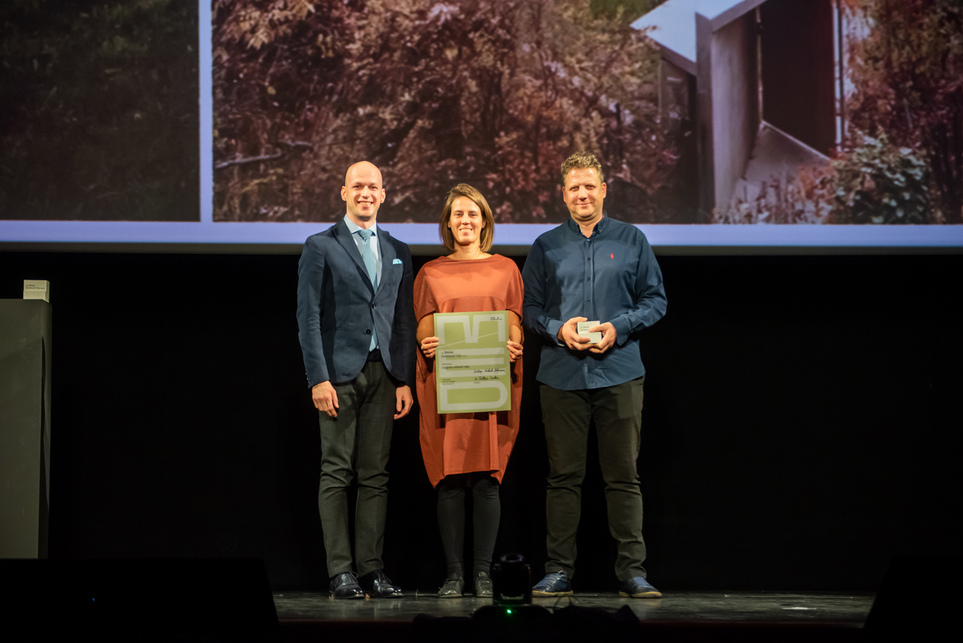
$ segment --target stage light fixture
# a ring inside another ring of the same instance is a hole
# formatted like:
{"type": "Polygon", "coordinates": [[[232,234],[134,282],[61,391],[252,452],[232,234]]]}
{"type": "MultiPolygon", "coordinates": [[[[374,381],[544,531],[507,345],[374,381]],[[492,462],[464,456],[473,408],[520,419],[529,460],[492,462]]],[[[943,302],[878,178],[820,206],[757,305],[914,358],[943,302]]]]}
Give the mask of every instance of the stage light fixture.
{"type": "MultiPolygon", "coordinates": [[[[531,587],[532,586],[530,565],[526,563],[522,554],[510,553],[501,556],[498,563],[494,563],[492,571],[493,590],[493,605],[501,606],[530,605],[532,600],[531,587]]],[[[513,613],[511,609],[506,609],[505,613],[509,615],[513,613]]]]}

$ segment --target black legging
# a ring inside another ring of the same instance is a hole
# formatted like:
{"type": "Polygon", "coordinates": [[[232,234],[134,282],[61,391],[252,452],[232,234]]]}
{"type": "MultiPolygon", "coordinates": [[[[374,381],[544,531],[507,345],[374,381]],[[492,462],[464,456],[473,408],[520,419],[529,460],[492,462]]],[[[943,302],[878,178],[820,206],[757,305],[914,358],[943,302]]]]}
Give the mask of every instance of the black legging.
{"type": "Polygon", "coordinates": [[[439,484],[437,511],[440,531],[446,558],[448,574],[464,575],[463,552],[464,548],[466,488],[472,488],[473,519],[473,568],[475,574],[482,571],[489,574],[500,518],[499,483],[486,472],[446,476],[439,484]]]}

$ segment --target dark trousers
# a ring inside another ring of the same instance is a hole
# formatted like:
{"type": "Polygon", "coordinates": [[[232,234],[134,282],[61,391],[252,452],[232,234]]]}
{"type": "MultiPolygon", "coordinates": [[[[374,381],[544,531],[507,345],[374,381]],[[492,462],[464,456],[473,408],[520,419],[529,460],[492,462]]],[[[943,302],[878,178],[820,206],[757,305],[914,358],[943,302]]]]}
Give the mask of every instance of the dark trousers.
{"type": "Polygon", "coordinates": [[[585,475],[587,444],[590,424],[594,421],[598,443],[599,460],[604,483],[610,534],[617,542],[616,576],[620,581],[645,574],[643,564],[646,554],[642,533],[643,506],[636,463],[640,447],[641,416],[644,377],[611,387],[571,391],[560,390],[543,384],[539,387],[550,469],[547,487],[547,555],[546,572],[562,570],[572,578],[577,553],[576,536],[580,518],[582,483],[585,475]]]}
{"type": "Polygon", "coordinates": [[[361,575],[383,568],[382,556],[387,504],[388,460],[395,408],[395,386],[381,362],[368,362],[356,380],[335,386],[339,407],[336,419],[319,412],[320,422],[322,457],[318,500],[329,576],[353,570],[352,559],[357,562],[357,572],[361,575]],[[349,531],[348,490],[355,481],[358,487],[355,511],[355,542],[353,559],[349,531]]]}
{"type": "Polygon", "coordinates": [[[442,542],[446,557],[447,574],[464,575],[464,554],[466,499],[470,488],[472,496],[473,528],[473,575],[480,572],[491,573],[491,564],[497,536],[500,516],[499,483],[487,472],[473,472],[475,473],[448,475],[437,486],[438,494],[437,513],[442,542]]]}

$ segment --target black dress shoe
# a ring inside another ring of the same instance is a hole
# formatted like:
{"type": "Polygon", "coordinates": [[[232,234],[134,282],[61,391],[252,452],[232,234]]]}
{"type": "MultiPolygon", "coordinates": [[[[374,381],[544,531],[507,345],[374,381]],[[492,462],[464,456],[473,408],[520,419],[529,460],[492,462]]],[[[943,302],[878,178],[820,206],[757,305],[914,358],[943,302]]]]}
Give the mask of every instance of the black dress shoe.
{"type": "Polygon", "coordinates": [[[355,575],[351,572],[343,572],[332,577],[329,586],[330,596],[336,599],[365,599],[365,593],[359,585],[355,575]]]}
{"type": "Polygon", "coordinates": [[[371,598],[399,598],[403,597],[403,593],[400,587],[394,586],[388,578],[384,574],[382,570],[377,570],[364,575],[359,579],[362,586],[371,598]]]}

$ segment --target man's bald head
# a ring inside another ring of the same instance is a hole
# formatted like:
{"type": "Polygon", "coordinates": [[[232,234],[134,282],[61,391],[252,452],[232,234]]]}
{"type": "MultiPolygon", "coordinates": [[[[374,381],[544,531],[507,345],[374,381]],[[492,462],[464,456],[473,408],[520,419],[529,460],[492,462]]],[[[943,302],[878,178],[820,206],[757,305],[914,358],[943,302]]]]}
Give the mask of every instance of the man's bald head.
{"type": "Polygon", "coordinates": [[[345,176],[345,182],[341,190],[342,199],[346,202],[347,215],[353,222],[362,227],[369,228],[375,224],[378,209],[385,199],[385,191],[381,172],[375,165],[367,161],[361,161],[349,166],[345,176]]]}

